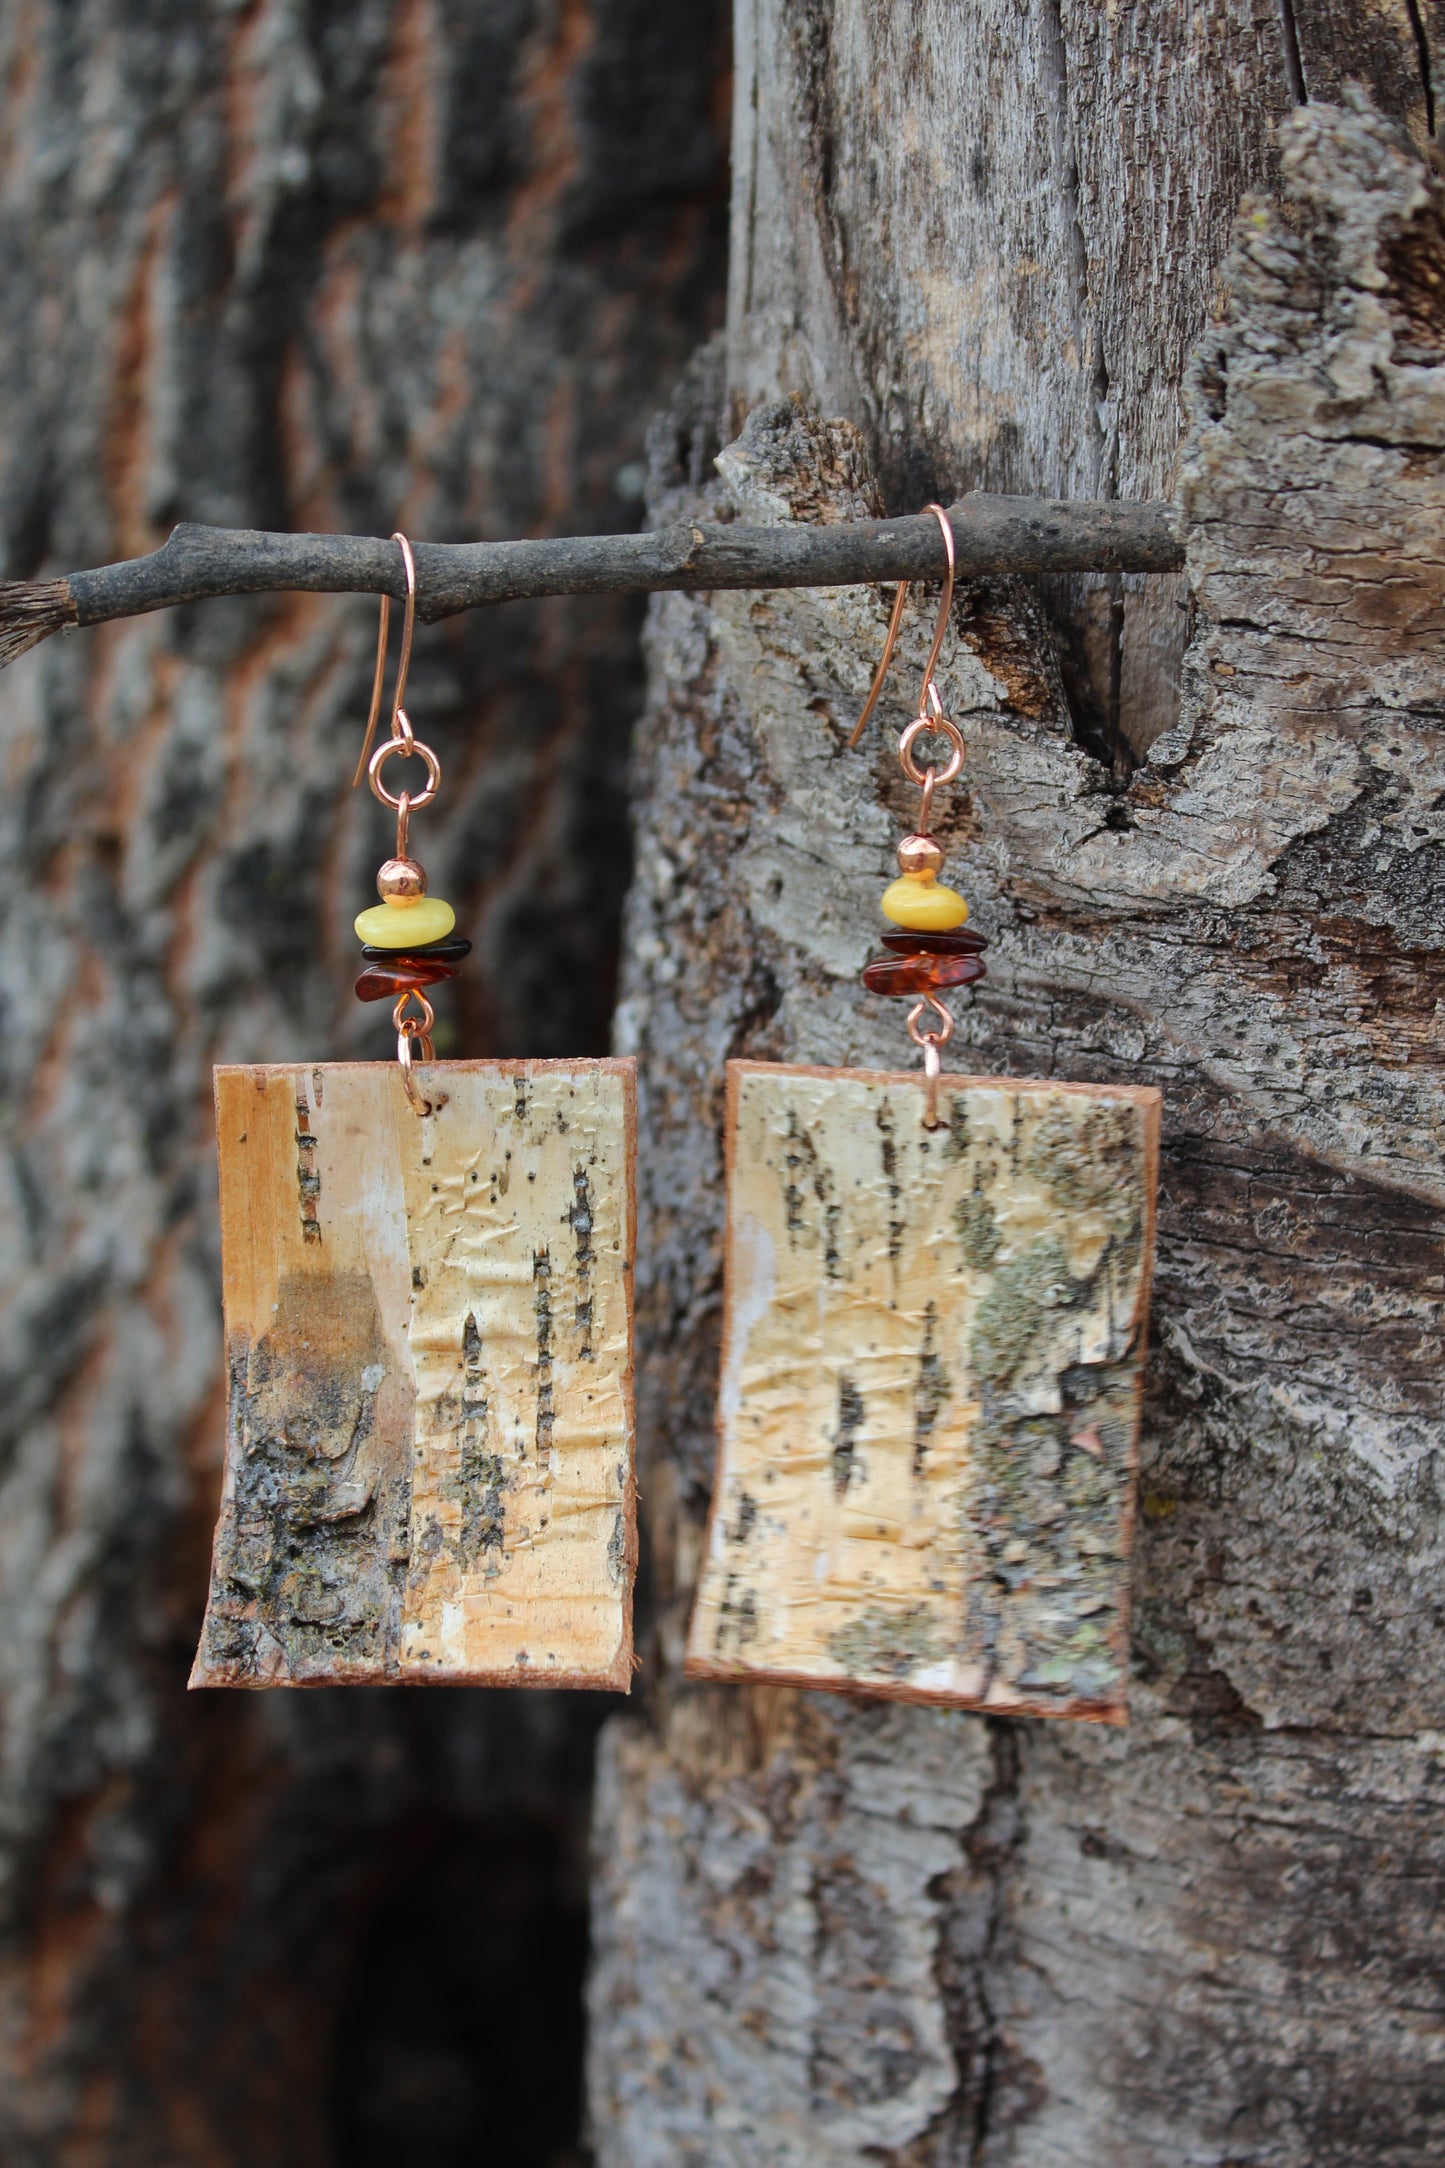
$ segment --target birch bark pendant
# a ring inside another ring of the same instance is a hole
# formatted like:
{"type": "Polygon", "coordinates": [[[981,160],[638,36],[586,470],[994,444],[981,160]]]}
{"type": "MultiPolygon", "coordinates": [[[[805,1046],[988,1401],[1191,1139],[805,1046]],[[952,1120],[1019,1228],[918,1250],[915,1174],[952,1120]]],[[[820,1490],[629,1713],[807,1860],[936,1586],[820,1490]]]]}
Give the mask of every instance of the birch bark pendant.
{"type": "Polygon", "coordinates": [[[632,1063],[437,1063],[420,1080],[445,1103],[418,1120],[396,1063],[218,1069],[216,1074],[229,1410],[223,1497],[208,1606],[192,1685],[448,1682],[627,1688],[631,1677],[631,1580],[635,1549],[630,1356],[635,1124],[632,1063]]]}
{"type": "Polygon", "coordinates": [[[686,1670],[693,1676],[766,1680],[1005,1711],[1123,1720],[1127,1659],[1127,1576],[1157,1157],[1159,1094],[1149,1090],[950,1077],[940,1080],[941,1126],[925,1127],[925,1086],[916,1076],[730,1063],[727,1098],[728,1208],[718,1464],[702,1580],[690,1630],[686,1670]]]}
{"type": "MultiPolygon", "coordinates": [[[[886,952],[862,973],[868,992],[912,1001],[907,1032],[924,1054],[924,1077],[730,1063],[727,1099],[728,1201],[718,1463],[704,1565],[685,1666],[695,1676],[761,1679],[998,1710],[1124,1721],[1127,1660],[1127,1583],[1158,1150],[1159,1094],[1149,1089],[942,1077],[940,1055],[954,1024],[939,994],[983,979],[985,941],[969,928],[966,900],[938,880],[945,854],[929,828],[935,789],[959,774],[965,748],[933,681],[952,603],[953,535],[938,506],[948,572],[915,716],[899,738],[900,766],[922,793],[918,829],[898,846],[899,876],[883,894],[886,952]],[[940,765],[918,766],[918,747],[933,739],[947,748],[940,765]]],[[[885,646],[853,743],[878,699],[900,625],[907,583],[898,587],[885,646]]]]}
{"type": "Polygon", "coordinates": [[[635,1094],[632,1062],[435,1063],[429,990],[453,977],[470,948],[409,851],[410,815],[436,797],[441,767],[402,709],[417,598],[413,552],[400,534],[407,606],[388,739],[371,755],[385,677],[389,600],[383,596],[370,714],[357,774],[396,815],[396,850],[377,875],[380,901],[355,920],[364,947],[358,997],[394,1000],[397,1063],[218,1069],[216,1073],[223,1282],[229,1389],[224,1486],[209,1598],[192,1686],[428,1682],[629,1688],[635,1527],[631,1385],[631,1282],[635,1201],[635,1094]],[[388,762],[419,758],[426,780],[417,796],[385,788],[388,762]]]}

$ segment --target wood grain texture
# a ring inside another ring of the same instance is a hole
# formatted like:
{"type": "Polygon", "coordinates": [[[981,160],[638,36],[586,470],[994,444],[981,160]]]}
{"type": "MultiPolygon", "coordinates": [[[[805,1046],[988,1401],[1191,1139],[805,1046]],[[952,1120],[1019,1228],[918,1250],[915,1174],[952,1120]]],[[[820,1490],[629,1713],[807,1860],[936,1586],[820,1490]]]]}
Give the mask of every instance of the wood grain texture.
{"type": "Polygon", "coordinates": [[[889,1698],[1123,1722],[1127,1660],[1127,1579],[1157,1164],[1159,1097],[1152,1091],[947,1077],[940,1091],[945,1127],[927,1131],[920,1078],[733,1062],[728,1068],[726,1300],[719,1391],[719,1450],[703,1572],[688,1642],[688,1674],[853,1689],[889,1698]]]}
{"type": "Polygon", "coordinates": [[[192,1686],[391,1682],[630,1687],[631,1591],[636,1549],[632,1460],[631,1299],[635,1128],[631,1063],[446,1065],[427,1071],[436,1111],[419,1120],[393,1063],[218,1069],[216,1079],[230,1404],[224,1489],[208,1608],[192,1686]]]}
{"type": "MultiPolygon", "coordinates": [[[[1353,102],[1303,110],[1279,130],[1277,199],[1246,203],[1184,395],[1191,421],[1178,458],[1195,590],[1180,720],[1124,784],[1076,738],[1047,624],[1031,597],[998,587],[961,594],[939,684],[968,741],[965,785],[940,815],[953,877],[989,938],[989,978],[959,1006],[952,1057],[961,1070],[1154,1084],[1164,1092],[1157,1261],[1132,1576],[1128,1729],[874,1706],[848,1696],[680,1684],[685,1621],[704,1546],[721,1315],[722,1213],[717,1079],[726,1058],[896,1068],[901,1029],[855,982],[899,824],[912,813],[892,752],[932,627],[925,597],[907,612],[897,691],[857,755],[846,746],[886,623],[887,597],[784,595],[659,600],[650,619],[655,689],[637,753],[646,782],[619,1043],[637,1050],[648,1147],[640,1196],[639,1446],[660,1597],[653,1719],[610,1732],[598,1813],[591,2082],[601,2168],[695,2159],[708,2167],[1153,2168],[1410,2168],[1434,2155],[1445,2089],[1445,1963],[1436,1864],[1445,1836],[1441,1324],[1445,1287],[1441,566],[1445,559],[1445,222],[1438,175],[1392,123],[1353,102]]],[[[730,500],[749,518],[855,517],[874,487],[857,433],[784,404],[758,410],[721,458],[725,479],[689,499],[686,418],[660,433],[659,513],[730,500]]]]}

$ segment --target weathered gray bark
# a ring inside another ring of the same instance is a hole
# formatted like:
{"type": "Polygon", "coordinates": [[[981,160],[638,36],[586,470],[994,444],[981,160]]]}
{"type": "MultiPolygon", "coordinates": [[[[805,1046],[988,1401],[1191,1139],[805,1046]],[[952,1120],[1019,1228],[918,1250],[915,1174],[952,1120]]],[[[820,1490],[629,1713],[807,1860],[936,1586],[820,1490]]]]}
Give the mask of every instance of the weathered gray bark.
{"type": "MultiPolygon", "coordinates": [[[[1363,73],[1421,135],[1409,11],[1317,11],[1217,6],[1000,10],[777,5],[743,9],[729,400],[796,391],[862,430],[762,406],[699,495],[671,446],[696,447],[707,399],[659,435],[659,518],[736,502],[749,518],[852,517],[953,482],[1180,491],[1194,617],[1177,709],[1118,707],[1139,765],[1091,756],[1037,598],[1003,586],[962,595],[940,682],[971,748],[950,863],[990,938],[990,977],[959,1022],[961,1068],[1158,1083],[1165,1097],[1156,1323],[1136,1563],[1132,1727],[1120,1735],[678,1684],[681,1640],[711,1474],[721,1192],[715,1138],[725,1056],[901,1067],[901,1026],[856,987],[905,794],[882,726],[857,756],[843,749],[883,635],[877,594],[668,597],[652,613],[653,701],[638,753],[639,853],[617,1042],[642,1060],[641,1484],[657,1602],[651,1718],[610,1724],[596,1810],[591,2104],[602,2168],[1006,2164],[1019,2168],[1341,2168],[1432,2159],[1445,2103],[1437,1870],[1445,1824],[1440,1663],[1445,1574],[1440,1507],[1442,710],[1438,658],[1445,575],[1445,197],[1405,135],[1353,104],[1272,126],[1297,91],[1363,73]],[[1230,260],[1215,273],[1239,188],[1259,183],[1283,199],[1247,203],[1230,260]]],[[[904,714],[930,629],[918,611],[890,714],[904,714]]]]}
{"type": "MultiPolygon", "coordinates": [[[[925,0],[901,9],[863,0],[736,0],[737,83],[727,385],[737,403],[796,389],[818,410],[862,425],[889,497],[913,502],[971,487],[1088,497],[1168,494],[1183,426],[1181,388],[1240,196],[1271,177],[1273,126],[1301,97],[1333,97],[1344,79],[1362,78],[1422,142],[1433,123],[1445,24],[1440,1],[1150,0],[1120,8],[1085,0],[925,0]]],[[[1185,628],[1182,583],[1070,583],[1048,598],[1075,720],[1106,754],[1137,755],[1174,707],[1185,628]]]]}
{"type": "MultiPolygon", "coordinates": [[[[210,1063],[388,1054],[385,1018],[352,1002],[353,916],[389,843],[381,810],[347,788],[365,717],[375,605],[307,595],[238,600],[58,638],[0,678],[3,1156],[0,1184],[0,1851],[7,1909],[0,1967],[0,2158],[10,2167],[472,2160],[479,2127],[520,2162],[551,2160],[565,2141],[577,2044],[588,1716],[542,1695],[185,1695],[204,1595],[224,1433],[210,1063]]],[[[0,9],[0,527],[8,576],[36,577],[154,547],[175,519],[469,539],[617,528],[636,518],[644,421],[722,309],[724,19],[711,3],[670,12],[623,0],[37,0],[0,9]]],[[[606,600],[482,613],[419,638],[409,707],[447,771],[440,804],[414,824],[418,850],[477,946],[445,1024],[447,1052],[559,1054],[605,1047],[617,909],[626,874],[625,740],[640,693],[637,606],[606,600]]]]}

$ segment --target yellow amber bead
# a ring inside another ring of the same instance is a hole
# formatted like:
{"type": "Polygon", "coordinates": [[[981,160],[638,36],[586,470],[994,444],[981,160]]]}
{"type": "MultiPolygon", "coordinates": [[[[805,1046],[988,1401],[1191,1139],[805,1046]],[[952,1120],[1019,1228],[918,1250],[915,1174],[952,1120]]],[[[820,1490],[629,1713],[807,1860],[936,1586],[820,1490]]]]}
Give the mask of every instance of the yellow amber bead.
{"type": "Polygon", "coordinates": [[[882,914],[895,924],[908,930],[937,932],[950,930],[963,924],[969,916],[969,905],[957,892],[935,880],[902,876],[887,887],[881,900],[882,914]]]}
{"type": "Polygon", "coordinates": [[[453,908],[440,898],[425,897],[408,903],[384,902],[361,912],[354,921],[355,932],[365,944],[396,950],[411,950],[444,938],[452,932],[456,922],[453,908]]]}

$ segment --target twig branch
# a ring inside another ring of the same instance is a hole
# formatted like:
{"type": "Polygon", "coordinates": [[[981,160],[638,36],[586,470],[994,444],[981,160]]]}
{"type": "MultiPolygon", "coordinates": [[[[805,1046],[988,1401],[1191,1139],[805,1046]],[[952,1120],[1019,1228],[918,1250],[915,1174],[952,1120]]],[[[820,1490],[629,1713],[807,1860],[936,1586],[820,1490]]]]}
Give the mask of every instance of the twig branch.
{"type": "MultiPolygon", "coordinates": [[[[941,531],[932,516],[808,526],[678,525],[644,534],[447,545],[417,544],[418,613],[427,622],[489,603],[552,595],[689,589],[817,587],[939,577],[944,569],[941,531]]],[[[279,534],[182,524],[155,553],[54,581],[0,583],[0,666],[67,624],[90,625],[215,596],[275,591],[403,593],[400,554],[388,540],[348,536],[279,534]]],[[[1167,503],[1072,502],[979,494],[961,500],[949,509],[960,575],[1177,570],[1184,562],[1167,503]]]]}

